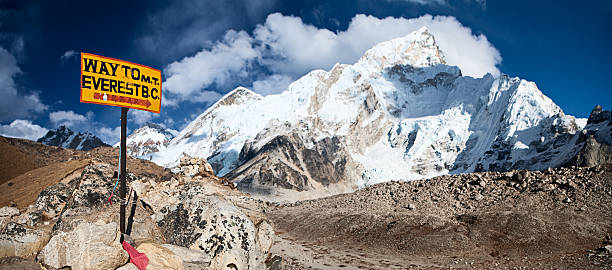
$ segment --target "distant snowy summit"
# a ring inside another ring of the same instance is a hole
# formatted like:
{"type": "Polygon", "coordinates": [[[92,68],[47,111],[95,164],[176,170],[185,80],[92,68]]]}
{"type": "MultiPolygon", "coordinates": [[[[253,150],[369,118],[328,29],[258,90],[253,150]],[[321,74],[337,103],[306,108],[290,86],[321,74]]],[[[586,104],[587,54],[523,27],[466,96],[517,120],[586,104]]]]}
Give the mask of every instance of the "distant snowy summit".
{"type": "Polygon", "coordinates": [[[105,147],[110,146],[94,135],[88,132],[82,133],[80,132],[76,133],[63,125],[56,130],[51,130],[44,136],[38,139],[37,142],[52,146],[58,146],[60,147],[87,151],[99,147],[105,147]]]}
{"type": "MultiPolygon", "coordinates": [[[[127,147],[126,149],[129,155],[140,157],[144,157],[152,153],[158,152],[164,149],[170,141],[177,133],[176,131],[164,128],[163,126],[153,123],[147,123],[135,130],[128,136],[126,141],[127,147]]],[[[114,147],[119,147],[119,143],[115,143],[114,147]]]]}
{"type": "MultiPolygon", "coordinates": [[[[153,161],[164,166],[175,166],[183,153],[190,156],[206,158],[217,174],[238,182],[240,188],[246,191],[281,195],[310,190],[334,193],[353,190],[366,185],[393,180],[407,180],[478,171],[505,171],[515,169],[542,169],[571,163],[586,144],[585,134],[595,134],[597,138],[611,136],[609,127],[596,132],[585,130],[586,120],[567,115],[532,82],[503,75],[496,77],[488,74],[480,78],[464,77],[458,67],[448,65],[432,34],[424,27],[406,36],[381,43],[368,50],[354,65],[336,64],[330,71],[314,70],[291,84],[282,93],[264,97],[248,89],[240,87],[230,92],[196,118],[158,153],[153,154],[153,161]]],[[[589,123],[586,129],[610,125],[589,123]]]]}

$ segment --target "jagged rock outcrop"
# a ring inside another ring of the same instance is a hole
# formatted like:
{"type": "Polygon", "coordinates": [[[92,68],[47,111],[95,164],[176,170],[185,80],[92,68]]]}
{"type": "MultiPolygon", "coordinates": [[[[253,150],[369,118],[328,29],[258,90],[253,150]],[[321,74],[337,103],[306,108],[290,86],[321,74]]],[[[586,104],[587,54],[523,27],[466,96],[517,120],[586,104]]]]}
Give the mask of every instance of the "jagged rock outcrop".
{"type": "Polygon", "coordinates": [[[576,156],[569,164],[580,166],[595,166],[600,164],[612,162],[612,111],[604,111],[601,106],[597,105],[592,111],[587,121],[587,124],[580,134],[577,143],[581,148],[581,149],[576,156]]]}
{"type": "Polygon", "coordinates": [[[38,139],[37,142],[52,146],[58,146],[60,147],[87,151],[99,147],[106,147],[110,146],[94,135],[88,132],[82,133],[80,132],[76,133],[67,127],[63,125],[56,130],[51,130],[44,136],[38,139]]]}
{"type": "MultiPolygon", "coordinates": [[[[351,168],[346,168],[353,164],[343,137],[326,137],[316,141],[310,140],[311,147],[307,147],[303,141],[307,140],[295,131],[288,134],[278,135],[266,143],[262,147],[258,147],[255,142],[246,142],[241,151],[239,161],[244,164],[225,176],[238,182],[241,190],[263,193],[274,193],[276,187],[300,191],[325,188],[332,186],[336,187],[347,184],[343,179],[354,177],[351,173],[351,168]]],[[[346,191],[356,187],[348,185],[346,191]]]]}
{"type": "Polygon", "coordinates": [[[596,140],[594,136],[589,135],[584,143],[583,149],[576,155],[576,159],[575,163],[577,166],[588,167],[595,166],[601,164],[608,163],[612,162],[612,146],[606,144],[600,143],[596,140]]]}

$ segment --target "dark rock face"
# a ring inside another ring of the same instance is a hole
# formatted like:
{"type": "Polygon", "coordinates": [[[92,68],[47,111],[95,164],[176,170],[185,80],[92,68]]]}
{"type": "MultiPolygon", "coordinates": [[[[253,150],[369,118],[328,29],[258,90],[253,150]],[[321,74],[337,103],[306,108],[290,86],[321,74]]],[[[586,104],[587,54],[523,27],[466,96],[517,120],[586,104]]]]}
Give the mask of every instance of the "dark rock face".
{"type": "Polygon", "coordinates": [[[54,217],[58,215],[63,209],[64,205],[66,204],[74,189],[74,185],[70,185],[62,183],[57,184],[53,185],[46,188],[40,193],[35,202],[34,205],[39,209],[45,213],[50,217],[54,217]]]}
{"type": "Polygon", "coordinates": [[[603,122],[607,120],[610,121],[612,118],[612,111],[604,111],[601,106],[602,105],[597,105],[592,111],[589,117],[587,124],[595,124],[603,122]]]}
{"type": "MultiPolygon", "coordinates": [[[[54,227],[53,232],[73,230],[81,221],[78,217],[91,215],[91,213],[104,212],[111,206],[107,200],[111,193],[117,178],[114,173],[116,167],[106,164],[98,164],[85,167],[80,177],[73,180],[66,185],[60,183],[50,187],[43,191],[46,195],[40,196],[37,200],[42,210],[47,209],[52,213],[55,211],[56,215],[60,215],[58,220],[54,227]],[[64,194],[69,194],[66,198],[64,194]]],[[[119,189],[118,186],[112,198],[112,207],[118,206],[120,202],[119,197],[119,189]]],[[[136,180],[136,176],[128,172],[125,182],[130,183],[136,180]]]]}
{"type": "Polygon", "coordinates": [[[88,132],[84,133],[76,133],[65,126],[61,125],[57,130],[51,130],[44,136],[38,139],[37,142],[39,142],[48,145],[87,151],[99,147],[106,147],[110,146],[94,135],[88,132]]]}
{"type": "Polygon", "coordinates": [[[310,173],[311,177],[324,185],[328,185],[332,183],[336,183],[340,181],[344,174],[347,157],[342,155],[342,143],[339,138],[334,136],[335,137],[328,137],[321,140],[316,143],[314,149],[309,149],[307,148],[302,151],[302,160],[304,161],[306,168],[310,173]]]}
{"type": "Polygon", "coordinates": [[[26,232],[27,231],[25,226],[23,224],[19,224],[14,222],[10,222],[5,228],[3,232],[3,234],[10,236],[23,236],[26,232]]]}
{"type": "MultiPolygon", "coordinates": [[[[80,208],[84,210],[94,208],[99,208],[106,204],[111,191],[112,190],[117,179],[113,174],[113,168],[108,165],[93,165],[87,167],[83,170],[82,175],[77,187],[77,191],[68,205],[69,208],[76,210],[80,208]]],[[[125,182],[130,183],[137,179],[133,174],[127,173],[125,182]]],[[[112,199],[113,203],[117,203],[119,202],[117,194],[119,193],[118,187],[112,199]]]]}
{"type": "Polygon", "coordinates": [[[263,145],[260,149],[255,149],[254,143],[246,143],[243,147],[240,154],[240,160],[243,164],[225,177],[239,182],[238,186],[240,189],[265,193],[267,189],[278,187],[300,191],[309,190],[313,180],[324,186],[341,182],[345,177],[347,164],[349,157],[343,139],[337,136],[324,138],[318,141],[311,141],[311,146],[306,146],[304,139],[295,132],[285,135],[279,135],[263,145]]]}
{"type": "Polygon", "coordinates": [[[588,167],[595,166],[601,164],[612,162],[612,146],[605,144],[600,143],[594,138],[595,137],[591,135],[585,140],[583,149],[577,154],[575,161],[575,166],[588,167]]]}
{"type": "Polygon", "coordinates": [[[580,132],[576,143],[579,151],[567,165],[586,166],[594,166],[605,163],[612,162],[612,111],[604,111],[600,105],[597,105],[592,111],[587,122],[587,126],[580,132]]]}
{"type": "MultiPolygon", "coordinates": [[[[188,212],[185,208],[184,204],[179,204],[175,206],[166,206],[161,209],[161,213],[164,214],[163,218],[157,222],[158,226],[161,228],[168,243],[184,247],[188,247],[196,241],[201,235],[201,233],[194,233],[195,229],[192,225],[198,225],[197,222],[192,222],[188,212]]],[[[199,219],[199,215],[192,218],[195,219],[199,219]]],[[[205,220],[203,224],[207,224],[205,220]]]]}

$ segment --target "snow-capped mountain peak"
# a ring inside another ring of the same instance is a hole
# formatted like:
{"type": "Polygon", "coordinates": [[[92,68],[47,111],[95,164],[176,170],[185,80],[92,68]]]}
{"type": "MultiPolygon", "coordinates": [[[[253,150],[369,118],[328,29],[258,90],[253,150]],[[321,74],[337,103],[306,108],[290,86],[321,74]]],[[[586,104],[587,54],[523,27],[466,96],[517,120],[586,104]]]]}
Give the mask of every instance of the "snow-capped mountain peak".
{"type": "MultiPolygon", "coordinates": [[[[133,156],[141,157],[163,150],[170,141],[177,133],[176,131],[165,128],[158,124],[148,122],[139,128],[133,131],[127,138],[126,142],[128,155],[129,154],[133,156]]],[[[114,145],[114,147],[119,147],[119,142],[114,145]]]]}
{"type": "Polygon", "coordinates": [[[257,100],[262,98],[262,96],[247,88],[243,87],[238,87],[225,95],[217,102],[211,107],[214,107],[215,105],[222,106],[239,105],[244,103],[250,100],[257,100]]]}
{"type": "Polygon", "coordinates": [[[445,64],[444,55],[436,43],[435,38],[425,26],[403,37],[397,38],[377,44],[372,48],[366,51],[364,55],[357,61],[357,66],[362,66],[365,70],[374,71],[378,71],[398,65],[408,65],[418,68],[433,66],[439,64],[445,64]]]}
{"type": "Polygon", "coordinates": [[[171,141],[165,150],[154,155],[154,162],[166,166],[174,166],[182,154],[206,158],[218,175],[240,182],[239,186],[250,191],[267,193],[279,189],[344,191],[384,181],[418,179],[446,174],[489,170],[536,169],[559,166],[568,162],[578,152],[581,145],[577,134],[584,124],[567,115],[531,82],[503,75],[495,78],[490,74],[477,78],[463,76],[459,68],[447,65],[433,35],[425,27],[406,36],[381,43],[368,50],[355,64],[336,64],[330,71],[314,70],[294,82],[282,93],[263,97],[245,88],[238,88],[229,93],[199,116],[171,141]]]}
{"type": "Polygon", "coordinates": [[[63,125],[56,130],[51,130],[44,136],[38,139],[37,142],[39,142],[48,145],[74,149],[81,150],[90,150],[97,147],[105,146],[109,146],[97,137],[89,132],[82,133],[80,132],[76,133],[67,127],[63,125]]]}

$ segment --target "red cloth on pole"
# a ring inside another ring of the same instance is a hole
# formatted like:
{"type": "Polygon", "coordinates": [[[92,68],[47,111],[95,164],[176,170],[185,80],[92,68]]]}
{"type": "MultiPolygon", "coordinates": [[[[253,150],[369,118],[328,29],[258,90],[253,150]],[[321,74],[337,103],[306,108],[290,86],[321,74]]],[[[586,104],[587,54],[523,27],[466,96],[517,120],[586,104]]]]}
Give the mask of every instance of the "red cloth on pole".
{"type": "Polygon", "coordinates": [[[138,252],[135,248],[125,241],[122,244],[123,248],[128,252],[130,259],[130,263],[134,264],[139,270],[146,270],[146,268],[148,264],[148,257],[143,253],[138,252]]]}

